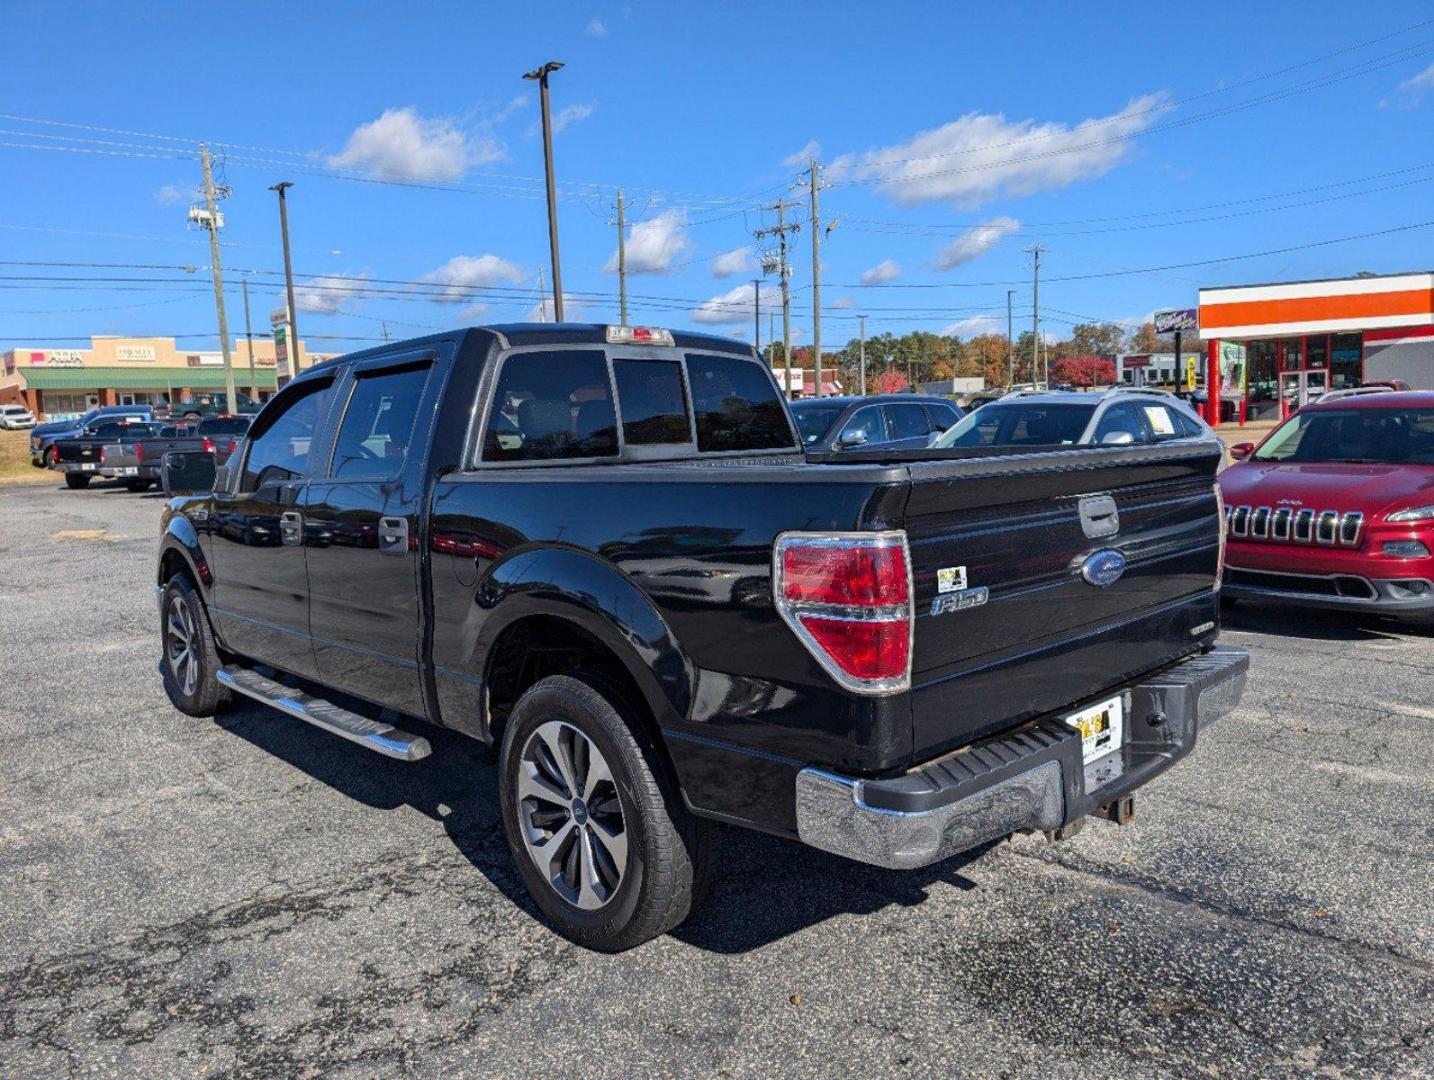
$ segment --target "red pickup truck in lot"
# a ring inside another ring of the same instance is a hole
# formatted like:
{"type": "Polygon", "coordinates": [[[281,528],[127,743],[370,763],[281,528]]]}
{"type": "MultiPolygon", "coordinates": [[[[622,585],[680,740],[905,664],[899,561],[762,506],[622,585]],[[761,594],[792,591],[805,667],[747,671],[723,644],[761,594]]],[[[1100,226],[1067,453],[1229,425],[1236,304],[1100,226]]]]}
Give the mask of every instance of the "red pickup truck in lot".
{"type": "Polygon", "coordinates": [[[1368,611],[1434,621],[1434,391],[1380,393],[1329,399],[1306,407],[1272,432],[1258,447],[1246,443],[1231,448],[1237,462],[1220,475],[1229,538],[1222,587],[1225,598],[1276,601],[1325,608],[1368,611]]]}

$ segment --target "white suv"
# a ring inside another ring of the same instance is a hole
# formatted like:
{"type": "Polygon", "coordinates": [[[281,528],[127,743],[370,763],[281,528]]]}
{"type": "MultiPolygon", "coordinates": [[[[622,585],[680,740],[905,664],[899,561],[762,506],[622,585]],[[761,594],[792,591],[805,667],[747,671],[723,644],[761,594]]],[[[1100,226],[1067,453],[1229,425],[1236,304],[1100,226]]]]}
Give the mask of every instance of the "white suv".
{"type": "Polygon", "coordinates": [[[1150,444],[1181,438],[1214,437],[1208,425],[1175,396],[1158,390],[1116,386],[1102,393],[1022,391],[1004,396],[969,414],[931,443],[934,449],[992,446],[1115,445],[1150,444]]]}
{"type": "Polygon", "coordinates": [[[16,430],[32,428],[36,425],[36,419],[32,413],[22,405],[0,405],[0,428],[8,430],[16,430]]]}

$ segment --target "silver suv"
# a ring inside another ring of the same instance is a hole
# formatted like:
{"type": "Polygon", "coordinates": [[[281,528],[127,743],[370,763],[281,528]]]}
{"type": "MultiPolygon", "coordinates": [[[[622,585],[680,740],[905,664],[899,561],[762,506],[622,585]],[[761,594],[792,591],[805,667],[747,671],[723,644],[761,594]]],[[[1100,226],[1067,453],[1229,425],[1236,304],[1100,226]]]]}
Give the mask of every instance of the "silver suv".
{"type": "Polygon", "coordinates": [[[0,405],[0,428],[8,430],[17,430],[33,428],[36,424],[36,418],[26,407],[18,405],[0,405]]]}
{"type": "Polygon", "coordinates": [[[1182,438],[1213,437],[1213,431],[1184,402],[1169,393],[1148,389],[1114,387],[1102,393],[1055,391],[1019,391],[989,403],[964,418],[933,441],[932,449],[992,446],[1112,445],[1152,444],[1182,438]]]}

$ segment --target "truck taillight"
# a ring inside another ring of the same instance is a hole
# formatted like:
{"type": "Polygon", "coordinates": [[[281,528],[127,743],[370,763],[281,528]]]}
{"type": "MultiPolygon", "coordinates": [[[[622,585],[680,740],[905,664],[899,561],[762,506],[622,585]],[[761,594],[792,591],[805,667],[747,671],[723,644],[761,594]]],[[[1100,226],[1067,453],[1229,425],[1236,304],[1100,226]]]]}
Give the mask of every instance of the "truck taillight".
{"type": "Polygon", "coordinates": [[[774,552],[774,599],[779,614],[828,673],[844,688],[869,695],[907,690],[910,680],[913,616],[910,562],[905,533],[893,531],[870,533],[785,533],[778,537],[774,552]]]}
{"type": "Polygon", "coordinates": [[[212,439],[206,437],[202,441],[202,452],[212,453],[215,449],[215,445],[212,439]]]}
{"type": "Polygon", "coordinates": [[[135,451],[136,461],[142,463],[143,461],[143,444],[137,442],[135,445],[135,451]]]}

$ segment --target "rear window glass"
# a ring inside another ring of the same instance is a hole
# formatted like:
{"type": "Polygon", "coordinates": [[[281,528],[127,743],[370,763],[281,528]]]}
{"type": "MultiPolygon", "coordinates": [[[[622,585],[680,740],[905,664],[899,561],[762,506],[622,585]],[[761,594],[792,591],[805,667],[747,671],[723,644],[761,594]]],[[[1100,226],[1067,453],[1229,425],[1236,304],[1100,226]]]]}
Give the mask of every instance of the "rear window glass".
{"type": "Polygon", "coordinates": [[[691,433],[680,367],[675,361],[615,359],[612,365],[622,417],[623,439],[627,445],[690,443],[691,433]]]}
{"type": "Polygon", "coordinates": [[[891,438],[895,440],[911,439],[924,437],[930,433],[930,421],[919,403],[902,403],[887,405],[887,413],[891,428],[891,438]]]}
{"type": "Polygon", "coordinates": [[[697,428],[697,449],[702,452],[726,452],[794,448],[792,432],[774,382],[764,368],[754,361],[708,354],[688,353],[686,361],[697,428]]]}
{"type": "Polygon", "coordinates": [[[965,417],[936,441],[934,447],[1028,446],[1067,445],[1075,443],[1084,431],[1095,408],[1094,404],[999,404],[993,403],[965,417]]]}
{"type": "Polygon", "coordinates": [[[615,416],[604,353],[596,349],[510,354],[504,361],[487,424],[482,456],[485,461],[503,462],[615,456],[618,449],[615,416]]]}
{"type": "Polygon", "coordinates": [[[198,426],[198,434],[203,435],[219,434],[224,435],[235,435],[247,432],[250,422],[247,418],[228,417],[203,420],[198,426]]]}

